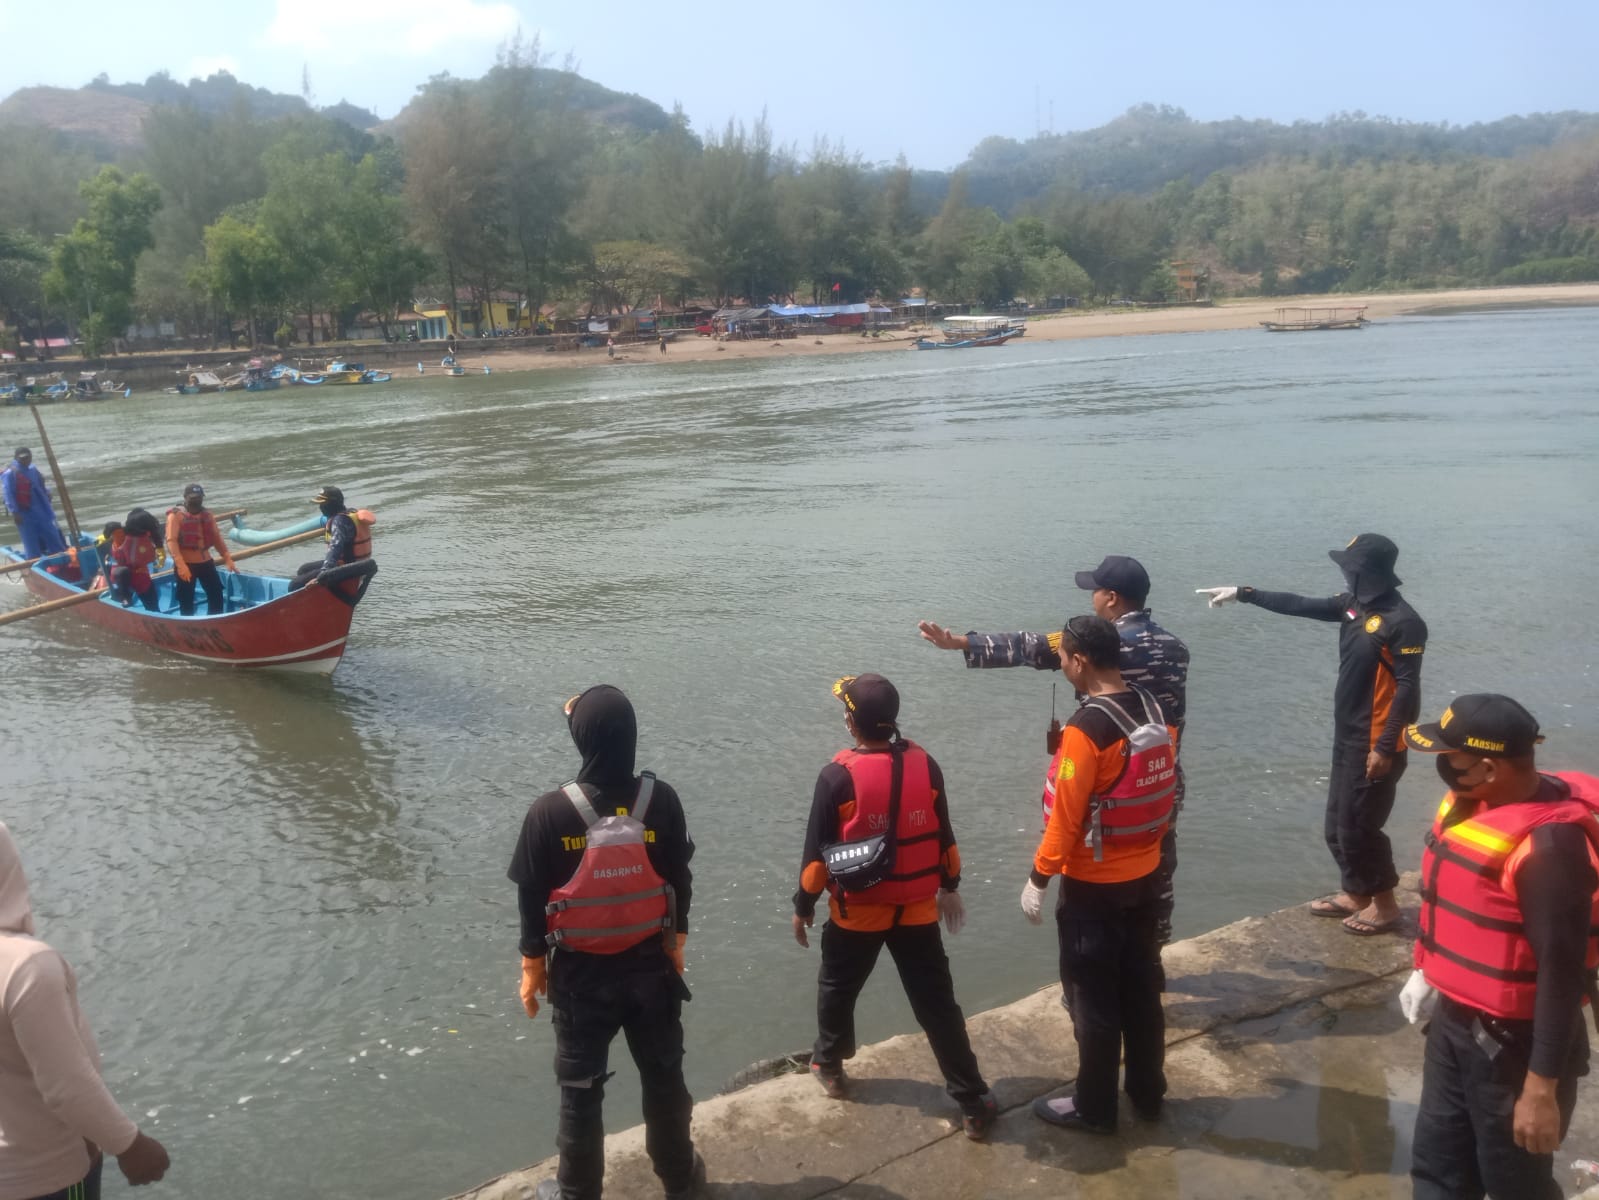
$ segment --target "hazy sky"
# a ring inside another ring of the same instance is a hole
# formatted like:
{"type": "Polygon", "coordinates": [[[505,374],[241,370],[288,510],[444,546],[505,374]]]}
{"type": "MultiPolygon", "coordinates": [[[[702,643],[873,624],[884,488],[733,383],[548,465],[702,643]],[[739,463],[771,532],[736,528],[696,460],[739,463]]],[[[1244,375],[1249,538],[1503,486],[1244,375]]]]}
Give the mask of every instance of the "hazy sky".
{"type": "Polygon", "coordinates": [[[916,167],[949,168],[990,133],[1025,139],[1038,130],[1090,129],[1141,101],[1178,105],[1197,118],[1266,117],[1286,121],[1357,109],[1404,119],[1466,123],[1533,111],[1599,108],[1599,0],[1397,0],[1333,3],[1138,0],[1089,4],[1066,0],[836,4],[551,4],[526,0],[116,0],[83,0],[60,8],[33,0],[0,0],[0,44],[7,48],[3,90],[37,83],[76,87],[104,70],[116,81],[139,80],[164,67],[180,80],[224,66],[246,83],[297,93],[306,67],[317,103],[347,99],[389,118],[432,73],[479,76],[518,28],[558,61],[570,54],[583,75],[664,105],[680,102],[700,132],[766,112],[776,139],[806,152],[818,136],[840,143],[874,161],[905,155],[916,167]]]}

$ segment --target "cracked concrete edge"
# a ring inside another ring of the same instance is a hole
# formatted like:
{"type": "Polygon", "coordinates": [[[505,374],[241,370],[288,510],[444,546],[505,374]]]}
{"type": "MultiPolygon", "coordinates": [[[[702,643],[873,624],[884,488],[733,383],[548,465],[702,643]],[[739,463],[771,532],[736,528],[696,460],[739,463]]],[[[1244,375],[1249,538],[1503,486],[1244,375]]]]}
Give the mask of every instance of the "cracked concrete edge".
{"type": "MultiPolygon", "coordinates": [[[[810,1078],[791,1074],[702,1101],[694,1109],[694,1135],[717,1179],[732,1167],[774,1200],[814,1200],[959,1133],[959,1111],[944,1094],[927,1041],[918,1030],[863,1047],[848,1067],[860,1105],[827,1101],[810,1078]]],[[[1410,967],[1409,936],[1353,937],[1337,921],[1313,916],[1301,904],[1168,945],[1165,951],[1167,1045],[1198,1038],[1223,1025],[1265,1017],[1287,1008],[1397,975],[1410,967]]],[[[1013,1002],[967,1018],[975,1050],[1003,1112],[1060,1089],[1076,1075],[1076,1051],[1069,1018],[1060,1003],[1058,982],[1013,1002]]],[[[606,1137],[607,1189],[621,1195],[650,1194],[658,1187],[644,1153],[643,1127],[636,1126],[606,1137]]],[[[528,1200],[537,1182],[554,1174],[553,1156],[457,1194],[449,1200],[528,1200]]],[[[1413,874],[1400,884],[1403,895],[1415,892],[1413,874]]]]}

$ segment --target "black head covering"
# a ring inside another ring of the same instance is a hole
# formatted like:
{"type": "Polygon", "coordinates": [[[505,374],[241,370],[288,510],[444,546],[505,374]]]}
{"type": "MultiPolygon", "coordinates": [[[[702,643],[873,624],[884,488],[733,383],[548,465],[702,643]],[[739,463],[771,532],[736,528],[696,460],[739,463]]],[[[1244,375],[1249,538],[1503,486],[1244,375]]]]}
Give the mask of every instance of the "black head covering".
{"type": "Polygon", "coordinates": [[[628,783],[633,780],[637,733],[636,717],[631,703],[619,689],[611,685],[596,685],[583,692],[576,700],[568,717],[569,728],[574,742],[582,757],[582,766],[576,777],[577,781],[604,787],[628,783]]]}
{"type": "Polygon", "coordinates": [[[1402,582],[1394,572],[1399,549],[1391,540],[1381,534],[1363,533],[1353,539],[1344,549],[1329,551],[1329,556],[1342,570],[1351,593],[1359,603],[1366,604],[1380,596],[1399,587],[1402,582]]]}

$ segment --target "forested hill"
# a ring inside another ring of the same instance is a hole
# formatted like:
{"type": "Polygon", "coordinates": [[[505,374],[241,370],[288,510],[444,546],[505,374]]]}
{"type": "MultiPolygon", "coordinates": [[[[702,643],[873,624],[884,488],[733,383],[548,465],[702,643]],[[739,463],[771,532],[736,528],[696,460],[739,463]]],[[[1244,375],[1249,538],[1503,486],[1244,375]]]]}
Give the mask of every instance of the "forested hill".
{"type": "MultiPolygon", "coordinates": [[[[1565,140],[1599,134],[1599,113],[1567,112],[1518,116],[1466,126],[1418,123],[1370,116],[1362,112],[1336,114],[1322,122],[1279,123],[1267,120],[1196,121],[1179,108],[1144,104],[1095,129],[1063,134],[1044,134],[1025,142],[995,135],[982,141],[963,164],[970,201],[1010,215],[1053,189],[1063,187],[1094,193],[1152,194],[1174,180],[1198,185],[1216,171],[1244,169],[1274,159],[1308,159],[1322,168],[1403,160],[1443,161],[1472,157],[1504,159],[1565,140]]],[[[923,173],[924,187],[937,194],[940,173],[923,173]]]]}

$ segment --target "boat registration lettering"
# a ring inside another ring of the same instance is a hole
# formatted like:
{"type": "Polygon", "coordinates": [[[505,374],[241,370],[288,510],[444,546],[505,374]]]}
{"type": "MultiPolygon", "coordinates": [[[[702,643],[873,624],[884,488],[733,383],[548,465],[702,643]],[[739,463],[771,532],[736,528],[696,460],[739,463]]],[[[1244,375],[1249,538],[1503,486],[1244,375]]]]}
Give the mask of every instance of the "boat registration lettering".
{"type": "Polygon", "coordinates": [[[234,649],[218,630],[211,627],[191,626],[170,622],[147,620],[144,623],[151,642],[160,648],[232,654],[234,649]]]}

